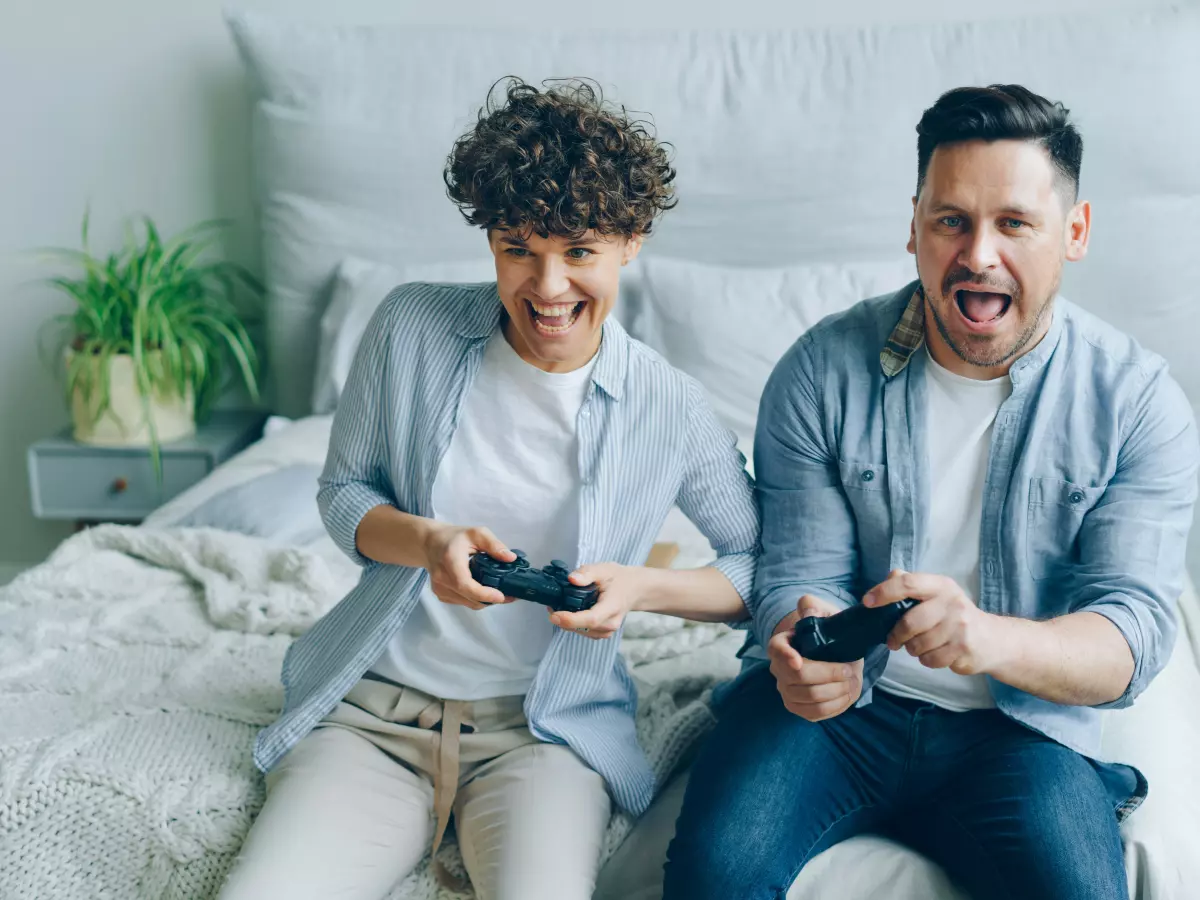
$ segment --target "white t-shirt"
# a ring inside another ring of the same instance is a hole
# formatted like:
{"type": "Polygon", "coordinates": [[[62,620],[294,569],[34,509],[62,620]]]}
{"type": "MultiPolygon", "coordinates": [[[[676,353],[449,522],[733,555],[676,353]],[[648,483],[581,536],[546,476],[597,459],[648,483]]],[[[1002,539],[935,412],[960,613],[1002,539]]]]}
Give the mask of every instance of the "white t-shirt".
{"type": "MultiPolygon", "coordinates": [[[[952,577],[972,600],[977,600],[980,584],[980,537],[983,489],[991,446],[994,419],[1001,405],[1012,393],[1008,375],[982,382],[952,373],[936,363],[927,351],[927,439],[931,493],[929,540],[920,571],[952,577]]],[[[957,711],[995,707],[985,675],[963,676],[947,668],[929,669],[903,648],[892,652],[878,686],[889,693],[933,703],[948,710],[957,711]]]]}
{"type": "MultiPolygon", "coordinates": [[[[556,558],[575,566],[579,529],[579,486],[576,420],[590,384],[595,358],[582,368],[564,374],[549,374],[521,360],[499,331],[486,346],[480,370],[461,409],[459,423],[435,479],[432,502],[435,519],[461,526],[486,526],[507,546],[525,551],[532,567],[541,567],[556,558]]],[[[441,603],[426,584],[413,612],[371,669],[375,673],[443,699],[474,700],[527,693],[554,631],[544,605],[522,600],[478,610],[441,603]]]]}

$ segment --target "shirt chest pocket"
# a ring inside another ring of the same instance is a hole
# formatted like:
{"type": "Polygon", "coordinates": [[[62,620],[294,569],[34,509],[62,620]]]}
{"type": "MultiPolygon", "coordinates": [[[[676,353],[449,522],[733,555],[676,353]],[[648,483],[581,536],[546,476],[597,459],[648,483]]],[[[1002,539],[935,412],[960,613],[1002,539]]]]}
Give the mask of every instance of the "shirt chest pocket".
{"type": "MultiPolygon", "coordinates": [[[[885,567],[891,555],[891,521],[888,471],[885,465],[877,463],[864,463],[839,460],[839,467],[842,486],[855,518],[861,560],[864,565],[870,560],[883,560],[885,567]]],[[[868,580],[876,577],[880,573],[866,572],[868,580]]]]}
{"type": "Polygon", "coordinates": [[[1028,512],[1026,535],[1026,555],[1031,575],[1036,581],[1064,574],[1070,565],[1078,560],[1077,539],[1086,514],[1098,503],[1104,492],[1104,486],[1092,487],[1077,484],[1053,477],[1037,477],[1030,480],[1028,512]]]}

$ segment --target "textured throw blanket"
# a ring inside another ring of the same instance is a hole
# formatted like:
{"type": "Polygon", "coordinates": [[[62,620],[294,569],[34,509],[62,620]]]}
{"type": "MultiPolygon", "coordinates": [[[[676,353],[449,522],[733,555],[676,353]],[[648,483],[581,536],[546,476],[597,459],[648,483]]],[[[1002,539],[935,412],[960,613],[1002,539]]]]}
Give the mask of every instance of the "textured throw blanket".
{"type": "MultiPolygon", "coordinates": [[[[351,588],[359,571],[338,553],[282,547],[225,531],[102,526],[71,537],[44,563],[0,590],[0,898],[201,900],[214,896],[264,798],[263,783],[249,756],[256,732],[275,718],[281,706],[280,666],[287,646],[351,588]]],[[[692,624],[650,615],[634,615],[627,624],[623,650],[641,689],[638,734],[660,778],[665,778],[712,720],[705,701],[712,683],[737,671],[732,655],[739,637],[724,626],[692,624]]],[[[427,860],[393,890],[389,900],[446,900],[467,896],[438,888],[427,860]]],[[[617,847],[632,823],[619,813],[608,827],[605,857],[617,847]]],[[[463,872],[457,849],[450,841],[440,853],[450,870],[463,872]]]]}

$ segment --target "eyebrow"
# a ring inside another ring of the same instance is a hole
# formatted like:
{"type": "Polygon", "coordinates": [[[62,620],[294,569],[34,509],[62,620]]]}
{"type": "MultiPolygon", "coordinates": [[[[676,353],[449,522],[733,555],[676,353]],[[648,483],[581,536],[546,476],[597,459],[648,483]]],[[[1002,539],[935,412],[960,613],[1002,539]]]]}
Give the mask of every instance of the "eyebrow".
{"type": "MultiPolygon", "coordinates": [[[[1018,218],[1032,218],[1036,217],[1036,213],[1032,210],[1027,209],[1019,206],[1007,206],[998,211],[1000,215],[1017,217],[1018,218]]],[[[941,204],[932,208],[931,212],[935,214],[948,213],[964,214],[964,211],[960,208],[951,204],[941,204]]]]}
{"type": "MultiPolygon", "coordinates": [[[[511,245],[524,248],[528,246],[527,242],[521,238],[508,235],[500,237],[500,242],[511,245]]],[[[568,248],[587,246],[603,242],[598,238],[590,239],[579,239],[569,242],[568,248]]]]}

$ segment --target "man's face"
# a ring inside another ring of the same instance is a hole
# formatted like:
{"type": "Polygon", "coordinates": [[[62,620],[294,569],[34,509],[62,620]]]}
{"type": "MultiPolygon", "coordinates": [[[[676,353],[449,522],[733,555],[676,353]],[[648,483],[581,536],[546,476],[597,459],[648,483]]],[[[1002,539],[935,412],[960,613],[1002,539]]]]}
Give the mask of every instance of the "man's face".
{"type": "Polygon", "coordinates": [[[593,357],[601,343],[601,328],[617,297],[620,268],[636,257],[641,245],[641,237],[599,236],[589,231],[577,240],[555,236],[523,235],[516,230],[492,229],[488,239],[495,259],[499,296],[509,316],[504,331],[511,346],[527,362],[547,372],[567,372],[581,367],[593,357]]]}
{"type": "Polygon", "coordinates": [[[1064,260],[1079,260],[1086,254],[1090,223],[1090,208],[1086,202],[1074,204],[1070,187],[1061,181],[1045,149],[1030,141],[1001,140],[992,142],[972,141],[942,145],[933,152],[914,210],[908,250],[916,255],[918,272],[927,300],[926,339],[933,357],[945,367],[969,377],[990,378],[1005,374],[1015,359],[1035,346],[1050,328],[1052,303],[1058,289],[1064,260]]]}

